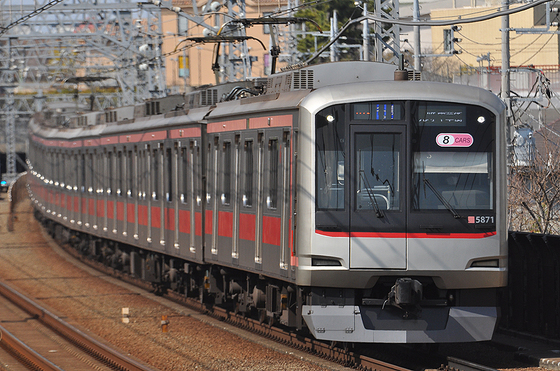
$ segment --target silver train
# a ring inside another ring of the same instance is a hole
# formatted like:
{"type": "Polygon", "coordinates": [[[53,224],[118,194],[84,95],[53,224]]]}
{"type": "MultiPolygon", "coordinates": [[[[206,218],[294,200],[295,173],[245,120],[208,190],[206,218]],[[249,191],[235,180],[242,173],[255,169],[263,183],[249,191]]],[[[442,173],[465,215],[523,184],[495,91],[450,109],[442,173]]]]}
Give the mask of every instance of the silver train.
{"type": "Polygon", "coordinates": [[[467,86],[416,81],[393,81],[403,74],[392,65],[363,62],[341,62],[308,67],[249,82],[205,88],[185,95],[154,99],[140,105],[95,112],[76,112],[67,106],[38,113],[29,124],[29,188],[37,213],[58,237],[71,241],[83,252],[152,282],[159,290],[176,290],[205,302],[309,332],[318,339],[344,342],[427,343],[489,341],[498,322],[497,293],[507,282],[507,258],[505,148],[505,105],[492,93],[467,86]]]}

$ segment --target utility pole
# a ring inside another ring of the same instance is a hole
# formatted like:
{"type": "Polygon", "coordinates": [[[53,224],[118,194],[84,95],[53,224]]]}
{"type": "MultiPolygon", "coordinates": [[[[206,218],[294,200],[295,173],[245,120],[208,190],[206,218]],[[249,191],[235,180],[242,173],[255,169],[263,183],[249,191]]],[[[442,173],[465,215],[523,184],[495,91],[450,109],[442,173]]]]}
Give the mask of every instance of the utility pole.
{"type": "MultiPolygon", "coordinates": [[[[367,61],[369,60],[369,23],[367,19],[363,19],[365,20],[362,22],[363,32],[363,49],[362,60],[367,61]]],[[[363,16],[366,17],[367,15],[367,2],[363,2],[363,16]]]]}
{"type": "MultiPolygon", "coordinates": [[[[413,26],[414,40],[414,71],[421,71],[421,49],[420,30],[420,26],[413,26]]],[[[419,22],[419,13],[420,15],[419,6],[419,0],[414,0],[413,5],[413,22],[419,22]]]]}
{"type": "MultiPolygon", "coordinates": [[[[508,149],[507,152],[507,161],[510,165],[512,158],[512,151],[510,150],[511,136],[511,107],[510,84],[510,42],[509,33],[510,29],[509,19],[509,15],[503,15],[501,19],[502,43],[502,58],[501,81],[501,98],[506,105],[506,137],[508,149]]],[[[509,8],[509,0],[502,0],[502,4],[501,11],[507,11],[509,8]]]]}
{"type": "MultiPolygon", "coordinates": [[[[331,40],[334,40],[338,32],[337,23],[337,12],[335,9],[333,12],[333,16],[331,19],[331,40]]],[[[338,51],[337,49],[336,42],[334,42],[330,47],[330,62],[334,62],[338,60],[338,54],[337,56],[338,51]]]]}

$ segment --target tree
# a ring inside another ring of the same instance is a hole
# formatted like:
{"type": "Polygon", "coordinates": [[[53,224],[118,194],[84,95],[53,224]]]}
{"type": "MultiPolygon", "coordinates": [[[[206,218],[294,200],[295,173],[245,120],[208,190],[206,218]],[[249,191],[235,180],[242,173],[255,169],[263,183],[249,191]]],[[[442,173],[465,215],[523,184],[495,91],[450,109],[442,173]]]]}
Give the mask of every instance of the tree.
{"type": "Polygon", "coordinates": [[[560,234],[560,136],[550,128],[546,126],[534,133],[536,141],[536,147],[531,156],[523,160],[520,165],[514,165],[510,168],[509,179],[508,209],[510,230],[532,232],[547,234],[560,234]]]}
{"type": "MultiPolygon", "coordinates": [[[[314,20],[322,29],[325,37],[321,37],[317,39],[317,50],[330,41],[329,40],[330,20],[335,10],[337,11],[338,27],[339,31],[345,25],[348,20],[361,16],[362,10],[355,5],[353,0],[333,0],[331,1],[318,3],[312,7],[305,8],[299,11],[295,16],[308,18],[314,20]]],[[[309,35],[302,35],[298,42],[298,50],[308,56],[310,56],[315,53],[315,40],[313,36],[309,35]]],[[[362,41],[361,31],[358,24],[356,27],[351,27],[344,33],[346,38],[342,41],[347,44],[360,44],[362,41]]],[[[359,59],[359,51],[356,49],[349,49],[348,52],[340,56],[340,59],[345,59],[354,60],[359,59]]],[[[310,26],[310,31],[317,31],[314,26],[310,26]]],[[[367,5],[373,9],[373,1],[367,5]]]]}

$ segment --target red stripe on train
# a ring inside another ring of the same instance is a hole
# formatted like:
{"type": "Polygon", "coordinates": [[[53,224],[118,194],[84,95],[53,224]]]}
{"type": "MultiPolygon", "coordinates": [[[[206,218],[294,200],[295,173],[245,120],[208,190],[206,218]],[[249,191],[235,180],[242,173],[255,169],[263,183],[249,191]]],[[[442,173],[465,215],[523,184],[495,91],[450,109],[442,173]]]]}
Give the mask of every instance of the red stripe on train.
{"type": "Polygon", "coordinates": [[[218,214],[218,235],[220,236],[227,237],[231,238],[233,235],[233,214],[234,213],[230,212],[219,211],[218,214]]]}
{"type": "Polygon", "coordinates": [[[179,210],[179,232],[184,233],[190,234],[190,229],[191,225],[190,218],[190,211],[184,210],[179,210]]]}
{"type": "Polygon", "coordinates": [[[485,238],[496,235],[498,232],[468,233],[413,233],[397,232],[393,233],[387,232],[331,232],[316,230],[315,233],[321,235],[331,237],[355,237],[378,238],[452,238],[475,239],[485,238]]]}
{"type": "Polygon", "coordinates": [[[276,217],[263,216],[263,235],[262,239],[263,243],[268,244],[280,246],[281,242],[281,219],[276,217]]]}
{"type": "Polygon", "coordinates": [[[256,214],[251,214],[239,213],[239,238],[245,240],[251,241],[255,241],[256,231],[256,214]]]}

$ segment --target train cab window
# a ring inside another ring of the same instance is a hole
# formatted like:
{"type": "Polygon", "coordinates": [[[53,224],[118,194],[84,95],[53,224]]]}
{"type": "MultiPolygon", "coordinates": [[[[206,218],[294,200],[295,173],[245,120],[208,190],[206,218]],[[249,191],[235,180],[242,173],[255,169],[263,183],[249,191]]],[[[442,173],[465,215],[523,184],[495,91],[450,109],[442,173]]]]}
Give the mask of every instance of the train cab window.
{"type": "Polygon", "coordinates": [[[278,204],[279,172],[279,164],[280,160],[279,155],[279,143],[278,139],[273,139],[268,142],[269,152],[269,170],[268,185],[267,208],[270,209],[276,209],[278,204]]]}
{"type": "Polygon", "coordinates": [[[345,157],[344,153],[345,147],[345,119],[344,105],[327,108],[319,112],[316,116],[316,166],[317,170],[316,187],[316,206],[318,210],[345,210],[345,157]]]}
{"type": "Polygon", "coordinates": [[[229,205],[231,201],[231,191],[232,157],[232,149],[231,142],[224,142],[223,145],[222,162],[223,166],[222,177],[222,188],[221,201],[222,205],[229,205]]]}
{"type": "Polygon", "coordinates": [[[244,207],[252,207],[253,201],[253,174],[254,170],[253,151],[253,141],[251,140],[249,141],[245,141],[244,150],[245,161],[244,184],[242,200],[244,207]]]}
{"type": "Polygon", "coordinates": [[[415,128],[413,136],[413,206],[415,210],[426,210],[447,209],[455,214],[455,209],[468,209],[491,210],[494,204],[493,187],[493,171],[494,126],[495,118],[493,114],[481,107],[446,103],[423,102],[418,104],[415,115],[415,128]]]}

